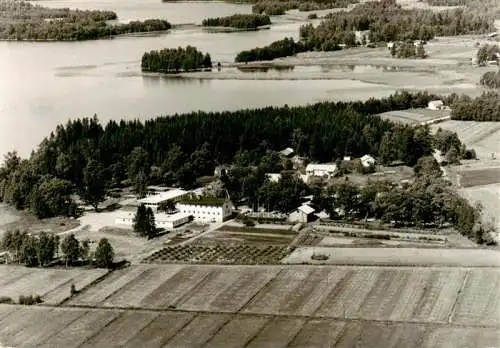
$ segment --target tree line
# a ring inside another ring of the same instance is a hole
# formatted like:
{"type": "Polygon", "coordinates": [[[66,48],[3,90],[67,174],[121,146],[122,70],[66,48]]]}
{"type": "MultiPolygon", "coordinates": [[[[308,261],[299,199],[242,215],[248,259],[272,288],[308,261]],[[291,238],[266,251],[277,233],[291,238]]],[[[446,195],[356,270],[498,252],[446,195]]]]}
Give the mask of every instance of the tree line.
{"type": "Polygon", "coordinates": [[[197,112],[171,117],[160,117],[146,121],[110,121],[103,126],[96,117],[72,120],[60,126],[43,141],[29,159],[22,159],[14,152],[8,153],[0,170],[0,199],[20,209],[30,210],[40,217],[72,214],[76,207],[69,194],[78,193],[83,200],[96,208],[104,198],[107,190],[125,185],[134,185],[138,194],[143,196],[147,184],[176,185],[187,188],[197,186],[198,179],[204,176],[212,176],[216,165],[240,161],[252,166],[267,158],[268,151],[278,151],[290,146],[300,155],[318,162],[329,162],[344,156],[360,157],[367,153],[379,158],[384,163],[399,161],[414,166],[420,157],[430,154],[434,148],[433,139],[427,127],[412,127],[393,123],[372,115],[388,111],[427,106],[429,100],[444,99],[427,93],[412,94],[404,92],[382,99],[370,99],[365,102],[325,102],[302,107],[275,107],[227,112],[197,112]]]}
{"type": "Polygon", "coordinates": [[[451,117],[455,120],[474,121],[500,121],[500,93],[495,91],[484,92],[480,97],[472,98],[468,96],[453,96],[451,117]]]}
{"type": "Polygon", "coordinates": [[[268,15],[283,15],[287,10],[297,9],[300,11],[308,11],[329,9],[338,8],[345,8],[352,4],[358,3],[358,0],[310,0],[306,1],[290,0],[258,0],[256,1],[249,1],[255,4],[252,7],[252,13],[264,13],[268,15]]]}
{"type": "Polygon", "coordinates": [[[394,43],[390,48],[390,52],[393,57],[398,58],[422,58],[420,59],[426,58],[426,53],[423,44],[416,44],[412,41],[402,42],[394,43]]]}
{"type": "Polygon", "coordinates": [[[256,48],[239,52],[235,58],[235,62],[265,61],[283,57],[295,55],[296,53],[303,52],[307,50],[305,46],[302,43],[293,41],[293,38],[285,38],[285,39],[274,42],[267,46],[260,48],[256,48]]]}
{"type": "Polygon", "coordinates": [[[66,267],[78,265],[82,263],[91,264],[101,268],[107,268],[111,267],[113,263],[114,253],[112,246],[105,237],[100,240],[95,252],[91,252],[90,243],[88,240],[78,241],[73,234],[67,235],[61,242],[59,236],[51,233],[43,232],[37,235],[30,234],[16,230],[15,232],[7,231],[4,235],[1,242],[1,249],[9,252],[12,258],[12,262],[23,264],[29,267],[44,267],[48,266],[59,259],[65,263],[66,267]]]}
{"type": "Polygon", "coordinates": [[[209,18],[202,20],[202,26],[211,27],[229,27],[241,29],[255,29],[259,27],[272,24],[269,15],[255,14],[234,14],[234,15],[223,17],[209,18]]]}
{"type": "Polygon", "coordinates": [[[182,71],[186,72],[212,68],[212,63],[210,55],[207,53],[203,54],[194,47],[189,45],[185,48],[180,47],[176,49],[171,49],[153,50],[149,52],[145,52],[142,57],[141,65],[142,71],[151,72],[177,73],[182,71]]]}
{"type": "Polygon", "coordinates": [[[159,19],[149,19],[142,21],[133,21],[123,24],[110,24],[106,21],[118,19],[116,13],[109,11],[87,11],[64,9],[50,9],[22,1],[0,0],[0,40],[52,40],[61,41],[90,40],[119,35],[142,32],[163,31],[170,29],[171,25],[168,21],[159,19]]]}
{"type": "Polygon", "coordinates": [[[314,28],[310,23],[300,28],[301,39],[309,46],[317,50],[328,51],[342,43],[349,46],[355,46],[355,31],[369,30],[369,41],[374,43],[381,42],[392,42],[421,40],[426,41],[436,36],[452,36],[470,34],[487,33],[494,30],[494,19],[485,13],[473,13],[463,8],[437,12],[419,9],[404,9],[393,0],[385,0],[378,2],[369,2],[357,5],[354,9],[348,12],[343,11],[329,14],[321,24],[314,28]]]}

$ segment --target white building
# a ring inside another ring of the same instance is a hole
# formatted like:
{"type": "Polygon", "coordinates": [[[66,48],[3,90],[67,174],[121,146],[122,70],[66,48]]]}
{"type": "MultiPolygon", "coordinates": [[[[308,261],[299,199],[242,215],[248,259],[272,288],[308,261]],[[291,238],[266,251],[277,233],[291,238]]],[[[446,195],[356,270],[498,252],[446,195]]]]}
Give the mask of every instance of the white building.
{"type": "Polygon", "coordinates": [[[233,212],[233,205],[230,200],[226,199],[200,197],[202,198],[196,199],[184,200],[176,204],[177,209],[182,213],[191,216],[196,220],[204,222],[223,222],[227,218],[231,216],[233,212]]]}
{"type": "Polygon", "coordinates": [[[281,179],[281,174],[279,173],[267,173],[266,176],[269,180],[270,181],[276,183],[281,179]]]}
{"type": "Polygon", "coordinates": [[[374,158],[370,155],[365,155],[360,158],[361,163],[363,166],[364,167],[369,167],[375,165],[376,162],[374,158]]]}
{"type": "Polygon", "coordinates": [[[428,104],[428,109],[433,110],[439,110],[443,109],[444,105],[443,101],[441,100],[433,100],[435,101],[430,101],[428,104]]]}
{"type": "Polygon", "coordinates": [[[291,222],[295,222],[297,223],[299,222],[306,223],[308,222],[315,211],[316,210],[308,205],[302,205],[289,214],[288,220],[291,222]]]}
{"type": "Polygon", "coordinates": [[[312,177],[316,177],[331,178],[334,174],[336,172],[337,168],[336,164],[308,164],[306,167],[306,174],[308,178],[312,177]]]}
{"type": "MultiPolygon", "coordinates": [[[[190,218],[189,215],[181,213],[170,214],[162,213],[156,213],[155,216],[155,224],[156,228],[162,228],[166,230],[172,230],[177,227],[185,223],[189,222],[190,218]]],[[[120,225],[125,225],[131,227],[134,223],[135,213],[131,212],[122,212],[115,220],[115,224],[120,225]]]]}
{"type": "Polygon", "coordinates": [[[187,196],[189,192],[181,189],[173,189],[166,192],[162,192],[155,195],[152,195],[142,199],[138,200],[138,204],[143,204],[147,207],[149,207],[155,211],[157,210],[159,205],[168,201],[173,201],[181,199],[186,196],[187,196]]]}
{"type": "Polygon", "coordinates": [[[286,148],[279,152],[279,154],[285,157],[287,157],[291,156],[294,152],[295,151],[291,148],[290,147],[286,148]]]}

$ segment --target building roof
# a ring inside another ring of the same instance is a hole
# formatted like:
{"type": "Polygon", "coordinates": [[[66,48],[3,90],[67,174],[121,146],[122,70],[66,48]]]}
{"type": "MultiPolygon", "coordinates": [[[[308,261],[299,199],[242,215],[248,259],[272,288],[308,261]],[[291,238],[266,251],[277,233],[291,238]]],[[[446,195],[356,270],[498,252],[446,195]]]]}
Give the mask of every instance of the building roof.
{"type": "Polygon", "coordinates": [[[299,207],[296,209],[303,213],[308,215],[314,213],[315,211],[316,210],[308,205],[303,205],[299,207]]]}
{"type": "Polygon", "coordinates": [[[198,198],[192,198],[184,199],[179,202],[180,204],[191,205],[215,206],[221,206],[226,202],[226,198],[210,197],[200,197],[198,198]]]}
{"type": "Polygon", "coordinates": [[[432,105],[442,105],[443,103],[443,101],[441,100],[435,100],[431,101],[427,104],[432,105]]]}
{"type": "Polygon", "coordinates": [[[279,152],[281,155],[285,156],[289,156],[294,153],[294,150],[292,148],[288,147],[289,148],[286,148],[279,152]]]}
{"type": "Polygon", "coordinates": [[[371,160],[375,160],[374,157],[373,157],[370,155],[367,154],[361,157],[361,161],[371,160]]]}
{"type": "Polygon", "coordinates": [[[306,171],[316,171],[314,170],[323,171],[332,172],[336,171],[337,167],[336,164],[308,164],[306,167],[306,171]]]}
{"type": "Polygon", "coordinates": [[[282,175],[279,173],[266,173],[266,177],[272,182],[277,182],[281,179],[282,175]]]}
{"type": "Polygon", "coordinates": [[[179,212],[174,214],[159,213],[155,214],[155,221],[167,222],[171,222],[180,220],[189,217],[189,214],[179,212]]]}
{"type": "Polygon", "coordinates": [[[178,198],[187,194],[189,192],[181,189],[173,189],[171,190],[166,192],[162,192],[159,194],[150,196],[139,200],[138,202],[144,204],[156,204],[173,199],[178,198]]]}

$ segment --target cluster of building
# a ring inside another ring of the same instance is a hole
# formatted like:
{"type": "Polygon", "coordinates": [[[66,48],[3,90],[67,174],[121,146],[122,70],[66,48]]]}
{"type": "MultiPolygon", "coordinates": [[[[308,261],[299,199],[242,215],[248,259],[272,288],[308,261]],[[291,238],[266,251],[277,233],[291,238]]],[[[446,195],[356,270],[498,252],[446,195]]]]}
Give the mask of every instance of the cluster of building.
{"type": "MultiPolygon", "coordinates": [[[[175,188],[171,189],[152,186],[148,188],[148,192],[146,197],[137,201],[137,205],[143,205],[151,209],[154,214],[156,227],[171,230],[192,220],[207,223],[215,223],[222,222],[232,215],[234,207],[232,203],[229,199],[208,197],[202,197],[200,190],[189,191],[175,188]],[[169,206],[175,207],[170,212],[162,211],[162,207],[169,206]]],[[[135,212],[122,212],[115,220],[116,224],[132,226],[134,222],[135,212]]]]}

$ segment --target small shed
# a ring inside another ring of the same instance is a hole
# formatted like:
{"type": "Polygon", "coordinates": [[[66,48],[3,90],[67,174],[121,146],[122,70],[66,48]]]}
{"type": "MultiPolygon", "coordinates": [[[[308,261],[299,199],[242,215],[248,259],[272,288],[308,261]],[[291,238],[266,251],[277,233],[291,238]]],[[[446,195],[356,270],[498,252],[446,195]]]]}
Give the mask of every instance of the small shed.
{"type": "Polygon", "coordinates": [[[282,176],[280,173],[267,173],[266,175],[267,179],[271,182],[278,183],[282,176]]]}
{"type": "Polygon", "coordinates": [[[288,219],[291,222],[299,223],[298,222],[306,223],[312,220],[314,216],[315,209],[311,207],[308,205],[302,205],[290,213],[288,219]]]}
{"type": "Polygon", "coordinates": [[[428,109],[433,110],[439,110],[443,109],[444,105],[443,101],[441,100],[433,100],[428,103],[428,109]]]}

